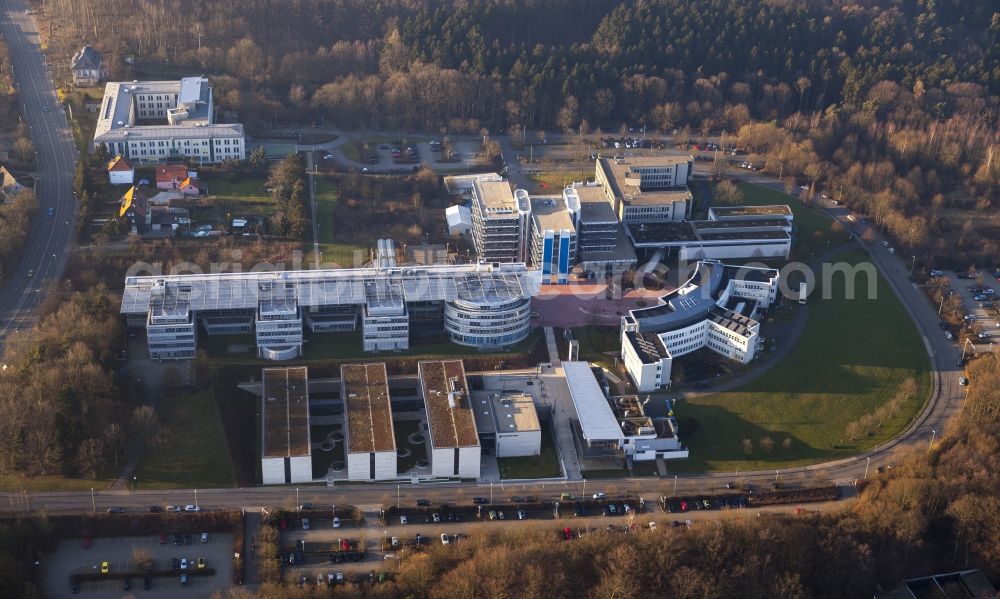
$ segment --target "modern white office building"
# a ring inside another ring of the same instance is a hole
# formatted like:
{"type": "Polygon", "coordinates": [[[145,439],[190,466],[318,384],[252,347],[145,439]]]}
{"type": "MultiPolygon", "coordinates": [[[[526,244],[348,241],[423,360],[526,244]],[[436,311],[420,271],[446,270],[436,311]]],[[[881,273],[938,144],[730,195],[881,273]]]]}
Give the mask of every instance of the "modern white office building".
{"type": "Polygon", "coordinates": [[[341,397],[344,403],[346,459],[348,479],[354,481],[390,480],[397,477],[397,457],[386,367],[384,363],[341,365],[341,397]]]}
{"type": "Polygon", "coordinates": [[[530,248],[530,200],[526,191],[519,189],[515,195],[506,181],[478,180],[473,181],[472,194],[472,210],[473,239],[478,258],[485,263],[527,262],[530,248]]]}
{"type": "Polygon", "coordinates": [[[183,287],[171,286],[164,284],[152,284],[149,289],[148,309],[146,313],[145,324],[148,351],[150,359],[189,359],[195,356],[197,344],[197,329],[191,306],[190,290],[183,287]]]}
{"type": "Polygon", "coordinates": [[[541,270],[541,280],[543,284],[567,284],[570,270],[576,262],[577,248],[577,233],[571,216],[562,197],[556,196],[547,197],[538,196],[530,198],[531,212],[531,262],[533,267],[541,270]]]}
{"type": "Polygon", "coordinates": [[[645,222],[678,221],[689,219],[693,208],[693,197],[687,186],[688,179],[693,172],[693,157],[689,155],[672,156],[607,158],[600,157],[596,160],[595,181],[600,185],[619,220],[624,224],[645,222]]]}
{"type": "Polygon", "coordinates": [[[680,261],[717,260],[747,258],[770,259],[788,259],[792,244],[792,222],[786,218],[775,216],[767,219],[739,220],[735,219],[670,222],[633,223],[624,225],[626,233],[636,251],[658,252],[664,257],[675,254],[680,261]]]}
{"type": "Polygon", "coordinates": [[[525,294],[522,284],[516,277],[470,277],[456,281],[456,296],[445,303],[444,312],[445,329],[451,341],[465,346],[488,348],[511,345],[524,339],[530,334],[530,295],[525,294]]]}
{"type": "Polygon", "coordinates": [[[121,310],[131,328],[147,330],[151,359],[194,358],[198,325],[209,335],[245,333],[254,328],[260,357],[286,360],[302,353],[304,325],[313,333],[353,331],[361,319],[364,351],[386,351],[408,348],[411,319],[416,318],[458,343],[472,347],[495,347],[513,344],[525,338],[530,331],[530,298],[538,293],[538,275],[520,263],[502,264],[433,265],[414,267],[338,269],[269,272],[218,273],[197,275],[130,276],[126,278],[121,310]]]}
{"type": "Polygon", "coordinates": [[[427,416],[429,436],[428,440],[431,472],[434,477],[449,478],[478,479],[480,475],[481,449],[470,395],[462,360],[446,360],[442,361],[422,361],[418,363],[419,382],[427,416]]]}
{"type": "Polygon", "coordinates": [[[573,361],[562,364],[576,417],[572,429],[578,449],[582,457],[618,456],[638,461],[654,460],[658,457],[672,459],[688,457],[688,450],[681,444],[676,420],[672,417],[654,419],[645,414],[644,407],[637,396],[608,397],[597,380],[589,363],[573,361]]]}
{"type": "Polygon", "coordinates": [[[621,337],[623,363],[639,392],[648,392],[669,385],[673,359],[703,348],[707,348],[736,362],[747,363],[756,355],[762,340],[759,331],[758,313],[771,305],[777,298],[779,273],[774,269],[727,266],[715,260],[698,262],[693,273],[679,288],[660,297],[654,306],[632,310],[622,318],[621,337]]]}
{"type": "Polygon", "coordinates": [[[311,451],[308,388],[308,372],[306,367],[266,368],[262,370],[261,423],[261,468],[263,484],[288,484],[309,482],[313,481],[311,451]]]}
{"type": "Polygon", "coordinates": [[[220,163],[227,159],[245,159],[245,136],[242,124],[221,124],[215,122],[212,91],[207,79],[200,77],[187,77],[177,81],[141,81],[108,83],[99,109],[93,144],[95,149],[103,146],[111,156],[119,155],[139,164],[150,164],[185,158],[201,163],[220,163]]]}

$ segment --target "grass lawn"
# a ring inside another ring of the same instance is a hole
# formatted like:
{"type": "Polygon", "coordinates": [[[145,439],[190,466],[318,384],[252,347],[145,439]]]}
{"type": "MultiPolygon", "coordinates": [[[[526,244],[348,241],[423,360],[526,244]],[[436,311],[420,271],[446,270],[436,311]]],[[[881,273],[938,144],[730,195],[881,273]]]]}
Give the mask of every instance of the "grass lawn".
{"type": "MultiPolygon", "coordinates": [[[[670,471],[745,470],[785,467],[847,457],[891,439],[904,429],[923,405],[930,392],[929,364],[919,333],[884,279],[877,277],[877,299],[845,299],[843,275],[833,278],[831,299],[821,299],[818,293],[810,302],[806,330],[792,353],[756,380],[737,390],[692,398],[677,404],[676,414],[681,424],[682,438],[692,454],[690,460],[670,462],[670,471]],[[875,411],[895,396],[903,379],[913,377],[919,387],[875,434],[859,441],[850,441],[844,431],[849,423],[875,411]],[[774,448],[768,452],[765,439],[770,439],[774,448]],[[749,440],[753,447],[747,452],[743,440],[749,440]]],[[[863,254],[856,252],[843,256],[845,262],[856,263],[867,260],[863,254]]],[[[859,276],[859,296],[868,295],[863,276],[859,276]]]]}
{"type": "Polygon", "coordinates": [[[561,476],[560,462],[554,446],[551,428],[548,422],[542,422],[541,427],[541,455],[510,458],[498,458],[498,462],[501,478],[506,479],[522,479],[555,478],[561,476]]]}
{"type": "Polygon", "coordinates": [[[614,371],[614,357],[607,352],[618,353],[620,349],[620,330],[615,327],[593,326],[579,327],[571,329],[574,336],[579,341],[579,359],[599,364],[610,370],[614,371]]]}
{"type": "Polygon", "coordinates": [[[529,175],[529,177],[535,184],[541,193],[557,194],[561,192],[567,184],[573,182],[593,180],[594,176],[594,171],[585,171],[574,170],[570,171],[550,171],[529,175]]]}
{"type": "Polygon", "coordinates": [[[836,245],[846,240],[849,235],[845,232],[834,233],[830,228],[832,219],[820,210],[804,205],[801,200],[776,190],[751,183],[739,183],[738,185],[744,196],[744,205],[788,204],[793,213],[795,228],[793,250],[794,257],[802,261],[809,262],[812,256],[821,254],[832,245],[836,245]]]}
{"type": "Polygon", "coordinates": [[[235,484],[234,474],[218,410],[211,389],[204,389],[193,394],[163,398],[158,410],[170,443],[157,455],[145,457],[136,474],[139,489],[164,488],[198,488],[231,487],[235,484]]]}
{"type": "MultiPolygon", "coordinates": [[[[0,490],[13,492],[8,505],[14,506],[18,505],[17,491],[85,491],[92,488],[96,491],[107,489],[114,481],[108,479],[92,480],[54,476],[26,477],[14,475],[7,476],[0,476],[0,490]]],[[[39,509],[45,506],[35,504],[31,507],[39,509]]]]}
{"type": "Polygon", "coordinates": [[[325,177],[316,177],[316,204],[317,234],[321,255],[321,263],[328,265],[336,265],[340,267],[348,267],[361,266],[368,258],[368,245],[374,245],[373,240],[370,244],[341,243],[335,239],[334,230],[334,223],[335,205],[338,200],[338,190],[335,184],[329,179],[325,177]]]}
{"type": "Polygon", "coordinates": [[[389,137],[376,136],[350,142],[342,146],[344,155],[349,159],[358,162],[366,162],[369,155],[377,153],[379,145],[386,143],[391,143],[393,138],[389,137]]]}

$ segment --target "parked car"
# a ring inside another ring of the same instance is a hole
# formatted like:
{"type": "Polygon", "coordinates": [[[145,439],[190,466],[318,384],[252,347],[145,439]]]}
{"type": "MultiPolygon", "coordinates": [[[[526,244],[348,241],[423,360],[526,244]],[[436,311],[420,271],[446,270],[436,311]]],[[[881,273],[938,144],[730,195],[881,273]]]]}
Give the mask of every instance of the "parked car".
{"type": "Polygon", "coordinates": [[[340,528],[341,524],[341,521],[339,517],[334,517],[332,521],[332,527],[335,528],[340,528]]]}
{"type": "Polygon", "coordinates": [[[90,535],[88,535],[84,537],[82,541],[82,545],[84,549],[89,549],[92,545],[92,539],[90,535]]]}
{"type": "Polygon", "coordinates": [[[188,566],[188,561],[185,557],[180,560],[180,568],[183,572],[183,570],[187,570],[188,566]]]}
{"type": "Polygon", "coordinates": [[[156,505],[149,507],[149,511],[152,513],[161,513],[164,511],[162,506],[156,505]]]}
{"type": "Polygon", "coordinates": [[[303,502],[299,507],[300,510],[314,510],[315,508],[314,504],[310,502],[303,502]]]}
{"type": "Polygon", "coordinates": [[[441,519],[439,513],[436,512],[432,514],[432,519],[434,523],[440,523],[441,519]]]}
{"type": "Polygon", "coordinates": [[[527,518],[526,514],[524,510],[517,510],[517,516],[518,520],[524,520],[527,518]]]}
{"type": "Polygon", "coordinates": [[[430,500],[426,499],[417,499],[416,504],[418,506],[430,506],[431,504],[430,500]]]}
{"type": "Polygon", "coordinates": [[[482,505],[483,504],[488,504],[489,502],[490,501],[486,498],[482,497],[474,497],[473,499],[473,503],[476,504],[482,505]]]}
{"type": "Polygon", "coordinates": [[[114,507],[109,507],[107,510],[108,513],[125,513],[126,509],[124,507],[116,506],[112,506],[114,507]]]}
{"type": "Polygon", "coordinates": [[[204,557],[199,557],[197,561],[197,568],[200,569],[204,569],[206,566],[206,561],[204,557]]]}
{"type": "Polygon", "coordinates": [[[603,499],[607,497],[606,493],[602,492],[597,492],[592,495],[592,498],[595,500],[603,499]]]}
{"type": "Polygon", "coordinates": [[[192,504],[189,504],[184,507],[184,511],[187,512],[200,512],[200,506],[192,504]]]}
{"type": "Polygon", "coordinates": [[[180,583],[182,586],[186,586],[188,582],[188,576],[185,572],[180,575],[180,583]]]}
{"type": "Polygon", "coordinates": [[[301,522],[302,528],[304,530],[310,530],[310,522],[309,518],[303,518],[301,522]]]}
{"type": "Polygon", "coordinates": [[[202,544],[203,543],[207,543],[209,539],[209,536],[207,532],[203,532],[200,539],[202,544]]]}
{"type": "Polygon", "coordinates": [[[450,539],[448,535],[444,533],[443,532],[440,536],[441,541],[443,545],[447,545],[450,544],[450,539]]]}
{"type": "Polygon", "coordinates": [[[400,518],[400,523],[401,525],[405,525],[408,523],[408,519],[406,515],[401,515],[400,518]]]}

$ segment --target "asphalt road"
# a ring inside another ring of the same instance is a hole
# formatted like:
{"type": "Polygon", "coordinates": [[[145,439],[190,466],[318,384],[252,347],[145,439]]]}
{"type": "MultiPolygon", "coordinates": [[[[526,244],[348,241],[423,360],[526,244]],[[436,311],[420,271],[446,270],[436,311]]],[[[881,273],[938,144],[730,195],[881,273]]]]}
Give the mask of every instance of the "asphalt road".
{"type": "Polygon", "coordinates": [[[39,38],[32,17],[25,14],[26,3],[9,0],[0,18],[0,29],[9,47],[13,64],[15,81],[23,104],[23,115],[30,127],[30,136],[37,150],[36,191],[39,207],[19,263],[10,273],[0,292],[0,343],[10,335],[31,325],[36,307],[42,294],[41,288],[46,281],[59,279],[64,269],[69,245],[72,241],[76,207],[72,191],[72,181],[75,169],[76,152],[66,115],[57,102],[53,84],[39,45],[39,38]],[[49,208],[55,213],[48,217],[49,208]]]}

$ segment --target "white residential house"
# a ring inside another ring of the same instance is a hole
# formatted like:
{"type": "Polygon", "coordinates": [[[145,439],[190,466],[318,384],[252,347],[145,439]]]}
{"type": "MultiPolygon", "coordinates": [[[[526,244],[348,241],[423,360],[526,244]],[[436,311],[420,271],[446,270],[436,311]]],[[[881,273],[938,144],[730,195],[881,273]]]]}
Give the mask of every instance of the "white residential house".
{"type": "Polygon", "coordinates": [[[113,185],[133,185],[135,172],[134,167],[131,162],[119,155],[109,162],[107,169],[109,178],[109,182],[113,185]]]}

